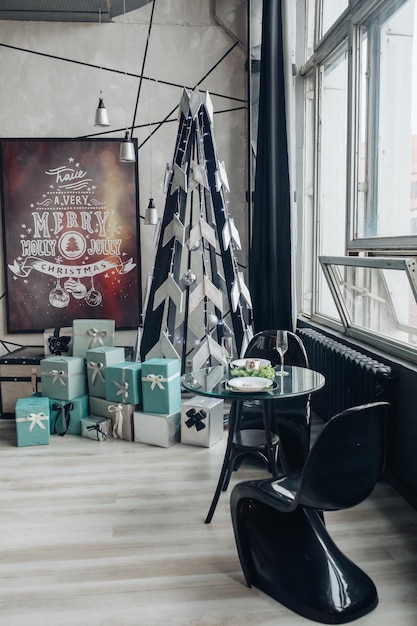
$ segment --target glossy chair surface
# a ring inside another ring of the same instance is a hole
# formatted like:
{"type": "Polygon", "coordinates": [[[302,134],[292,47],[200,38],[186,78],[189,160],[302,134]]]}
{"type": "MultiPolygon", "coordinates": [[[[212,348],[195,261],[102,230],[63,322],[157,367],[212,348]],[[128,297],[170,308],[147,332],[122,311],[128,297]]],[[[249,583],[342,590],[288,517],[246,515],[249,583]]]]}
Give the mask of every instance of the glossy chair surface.
{"type": "MultiPolygon", "coordinates": [[[[283,466],[292,470],[302,468],[309,449],[310,441],[310,394],[304,397],[298,397],[274,403],[272,419],[272,429],[279,434],[281,442],[281,457],[283,466]]],[[[245,358],[255,357],[268,359],[274,367],[280,363],[279,355],[275,348],[276,344],[276,330],[271,329],[257,333],[249,343],[245,353],[245,358]]],[[[299,336],[287,330],[288,342],[288,349],[284,356],[284,364],[303,367],[309,367],[308,357],[303,343],[299,336]]],[[[258,402],[248,402],[243,404],[243,412],[241,424],[241,428],[259,428],[262,423],[262,411],[258,402]]]]}
{"type": "Polygon", "coordinates": [[[357,505],[369,496],[381,474],[385,459],[385,425],[388,403],[378,402],[351,408],[333,417],[324,427],[310,451],[302,470],[292,472],[283,478],[252,481],[237,484],[231,493],[231,511],[236,543],[241,564],[248,585],[257,587],[298,614],[321,623],[339,624],[352,621],[376,608],[378,597],[374,583],[362,570],[340,551],[327,532],[322,512],[347,508],[357,505]]]}

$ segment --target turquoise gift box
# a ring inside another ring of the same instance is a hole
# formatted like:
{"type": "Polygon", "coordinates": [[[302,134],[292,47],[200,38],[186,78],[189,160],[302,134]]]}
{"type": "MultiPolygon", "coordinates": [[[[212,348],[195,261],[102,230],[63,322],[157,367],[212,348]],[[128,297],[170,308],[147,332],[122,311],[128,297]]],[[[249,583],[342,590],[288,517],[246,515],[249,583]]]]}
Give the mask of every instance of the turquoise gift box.
{"type": "Polygon", "coordinates": [[[141,398],[140,387],[141,363],[126,361],[106,367],[106,399],[115,402],[120,402],[128,404],[138,404],[141,398]]]}
{"type": "Polygon", "coordinates": [[[87,388],[85,369],[85,362],[83,358],[77,357],[53,356],[40,360],[42,391],[42,396],[48,397],[61,400],[70,400],[86,394],[87,388]]]}
{"type": "Polygon", "coordinates": [[[46,445],[50,443],[49,408],[49,399],[45,397],[33,396],[18,399],[15,406],[15,418],[16,424],[17,446],[21,447],[25,446],[46,445]]]}
{"type": "Polygon", "coordinates": [[[73,356],[82,357],[84,358],[87,350],[93,349],[104,346],[114,346],[115,324],[115,320],[99,319],[95,320],[87,319],[75,319],[73,322],[73,356]]]}
{"type": "Polygon", "coordinates": [[[123,347],[117,347],[103,346],[94,349],[86,350],[86,356],[88,389],[91,396],[102,398],[106,398],[106,388],[105,384],[106,370],[106,366],[125,361],[125,352],[123,347]]]}
{"type": "Polygon", "coordinates": [[[133,414],[138,405],[128,404],[117,402],[117,403],[100,398],[90,396],[89,402],[90,404],[90,413],[95,416],[110,417],[112,421],[112,427],[113,437],[129,441],[133,441],[134,437],[133,428],[133,414]]]}
{"type": "Polygon", "coordinates": [[[81,435],[81,419],[89,416],[89,396],[86,394],[71,400],[60,400],[49,397],[50,421],[50,434],[57,434],[62,436],[66,434],[81,435]]]}
{"type": "Polygon", "coordinates": [[[142,363],[142,388],[143,410],[145,412],[164,414],[171,414],[180,410],[181,406],[180,362],[179,359],[150,358],[142,363]]]}

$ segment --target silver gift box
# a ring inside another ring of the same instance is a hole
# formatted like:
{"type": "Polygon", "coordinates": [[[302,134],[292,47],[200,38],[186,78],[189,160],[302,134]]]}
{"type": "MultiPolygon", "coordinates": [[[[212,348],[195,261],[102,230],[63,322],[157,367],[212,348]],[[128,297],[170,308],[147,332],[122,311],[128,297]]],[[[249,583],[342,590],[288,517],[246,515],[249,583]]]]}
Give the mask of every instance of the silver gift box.
{"type": "Polygon", "coordinates": [[[195,396],[182,402],[181,415],[181,444],[205,447],[210,447],[223,438],[224,401],[221,399],[195,396]]]}

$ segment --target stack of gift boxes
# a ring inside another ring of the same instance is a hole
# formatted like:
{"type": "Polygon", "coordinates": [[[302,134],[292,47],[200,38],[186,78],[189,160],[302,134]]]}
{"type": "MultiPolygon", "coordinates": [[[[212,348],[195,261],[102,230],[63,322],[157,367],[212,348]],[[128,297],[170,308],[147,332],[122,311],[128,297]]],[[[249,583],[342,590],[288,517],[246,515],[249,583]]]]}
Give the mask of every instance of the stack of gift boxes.
{"type": "Polygon", "coordinates": [[[114,347],[115,325],[113,320],[73,320],[73,356],[48,356],[40,362],[42,390],[40,394],[17,400],[16,407],[16,429],[18,446],[50,444],[50,434],[64,435],[68,434],[79,435],[100,441],[113,437],[167,448],[180,441],[185,444],[209,447],[221,439],[223,435],[223,400],[195,397],[181,402],[180,359],[153,358],[140,362],[126,361],[124,347],[114,347]]]}

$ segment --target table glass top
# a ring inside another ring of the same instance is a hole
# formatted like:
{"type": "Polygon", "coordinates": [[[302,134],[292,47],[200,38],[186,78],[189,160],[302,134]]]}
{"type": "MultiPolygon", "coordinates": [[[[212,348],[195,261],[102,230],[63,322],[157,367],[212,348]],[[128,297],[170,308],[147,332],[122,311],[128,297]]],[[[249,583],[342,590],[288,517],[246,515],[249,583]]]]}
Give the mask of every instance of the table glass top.
{"type": "Polygon", "coordinates": [[[323,375],[315,371],[305,368],[289,366],[285,366],[286,376],[275,376],[272,386],[266,390],[258,392],[250,391],[236,391],[228,386],[228,381],[233,380],[230,368],[223,366],[214,366],[184,374],[182,378],[182,385],[185,390],[201,395],[234,400],[252,397],[262,400],[285,398],[304,395],[316,391],[324,385],[325,379],[323,375]]]}

